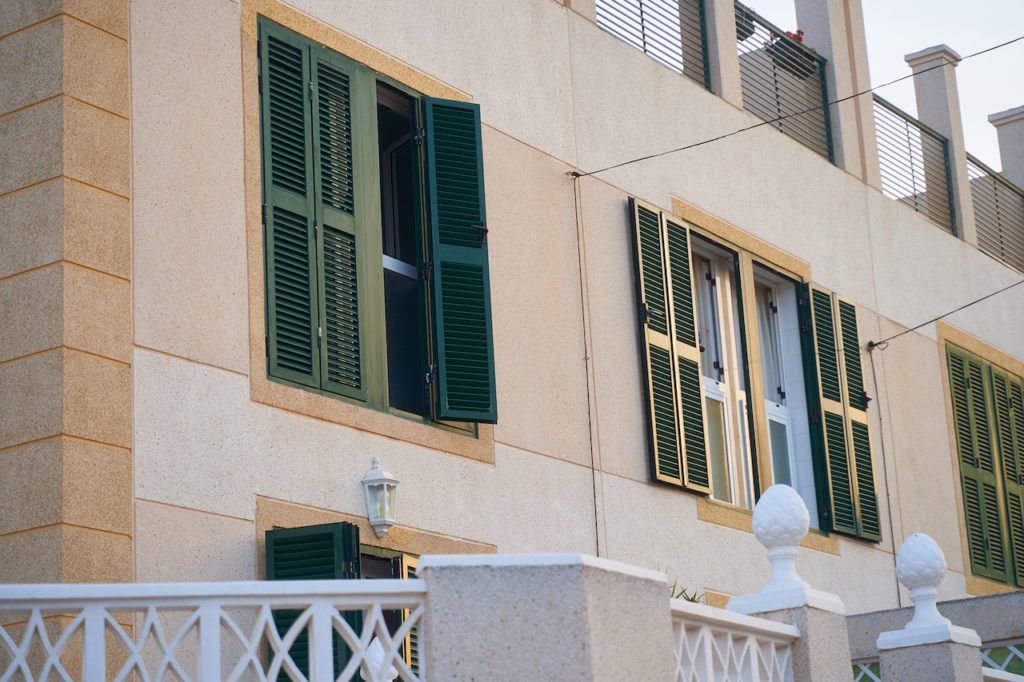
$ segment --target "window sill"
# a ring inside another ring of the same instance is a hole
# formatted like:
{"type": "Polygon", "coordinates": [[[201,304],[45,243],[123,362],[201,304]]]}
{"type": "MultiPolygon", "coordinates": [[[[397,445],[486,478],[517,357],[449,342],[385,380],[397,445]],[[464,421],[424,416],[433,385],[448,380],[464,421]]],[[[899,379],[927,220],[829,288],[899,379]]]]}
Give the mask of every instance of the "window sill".
{"type": "Polygon", "coordinates": [[[254,352],[251,361],[250,383],[252,400],[305,416],[343,425],[464,457],[488,464],[494,464],[493,426],[479,423],[476,436],[377,411],[341,400],[272,381],[266,377],[265,357],[254,352]]]}
{"type": "MultiPolygon", "coordinates": [[[[751,521],[752,517],[752,511],[744,509],[709,499],[703,496],[696,497],[698,520],[752,533],[751,521]]],[[[816,529],[812,528],[801,542],[800,546],[839,556],[839,546],[837,537],[827,535],[816,529]]]]}

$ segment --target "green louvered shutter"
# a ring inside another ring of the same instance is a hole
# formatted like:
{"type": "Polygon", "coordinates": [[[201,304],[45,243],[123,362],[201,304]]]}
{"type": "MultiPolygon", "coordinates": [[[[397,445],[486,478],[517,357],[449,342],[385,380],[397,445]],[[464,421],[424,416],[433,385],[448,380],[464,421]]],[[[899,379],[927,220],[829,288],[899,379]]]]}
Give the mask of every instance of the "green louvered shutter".
{"type": "Polygon", "coordinates": [[[353,105],[351,93],[367,91],[360,86],[364,75],[353,63],[324,47],[317,46],[312,49],[312,69],[314,122],[312,136],[318,229],[318,261],[323,272],[318,292],[319,307],[323,312],[320,364],[321,387],[330,391],[362,400],[367,399],[363,381],[363,364],[357,276],[357,213],[355,169],[358,162],[352,140],[372,138],[373,131],[364,129],[367,124],[353,105]]]}
{"type": "Polygon", "coordinates": [[[702,398],[696,341],[689,254],[689,235],[685,226],[665,220],[658,211],[644,206],[631,197],[630,208],[633,219],[632,238],[636,269],[638,308],[641,325],[641,340],[646,387],[649,446],[652,474],[655,480],[704,492],[710,492],[709,473],[703,423],[702,398]]]}
{"type": "Polygon", "coordinates": [[[858,522],[858,535],[862,538],[881,541],[881,528],[871,452],[867,395],[864,388],[856,310],[853,303],[835,297],[838,314],[839,329],[837,335],[841,347],[838,355],[842,362],[842,374],[846,391],[845,395],[852,453],[853,482],[858,522]]]}
{"type": "Polygon", "coordinates": [[[992,374],[994,407],[1000,467],[1005,500],[1006,524],[1008,544],[1012,574],[1018,586],[1024,586],[1024,470],[1024,405],[1024,391],[1020,380],[993,369],[992,374]]]}
{"type": "Polygon", "coordinates": [[[664,256],[659,213],[640,205],[636,200],[630,198],[630,208],[633,218],[633,242],[636,267],[638,307],[641,326],[641,341],[645,374],[647,381],[646,401],[648,417],[649,449],[653,479],[682,487],[683,477],[682,449],[679,436],[678,409],[679,394],[674,380],[671,338],[669,332],[669,315],[664,256]]]}
{"type": "Polygon", "coordinates": [[[663,228],[668,251],[670,308],[672,312],[670,324],[677,377],[679,407],[677,419],[683,424],[681,437],[684,455],[684,483],[689,489],[710,493],[710,476],[704,429],[699,361],[700,354],[697,342],[693,294],[690,266],[689,232],[686,227],[669,219],[663,219],[663,228]]]}
{"type": "Polygon", "coordinates": [[[267,311],[268,371],[271,375],[314,386],[319,384],[319,368],[317,359],[316,250],[313,236],[314,202],[311,137],[311,111],[306,93],[308,88],[309,58],[306,42],[291,32],[263,20],[260,24],[261,118],[267,311]]]}
{"type": "MultiPolygon", "coordinates": [[[[358,579],[360,575],[359,564],[359,528],[352,524],[340,522],[331,524],[294,528],[270,530],[266,532],[266,567],[268,580],[358,579]]],[[[308,676],[309,666],[308,629],[297,637],[289,651],[291,657],[302,673],[308,676]]],[[[334,639],[334,671],[336,676],[346,666],[351,652],[335,632],[334,639]]],[[[275,611],[274,618],[279,634],[283,636],[300,615],[300,611],[275,611]]],[[[358,635],[362,629],[362,612],[346,612],[342,614],[358,635]]],[[[290,679],[282,668],[278,681],[290,679]]]]}
{"type": "Polygon", "coordinates": [[[823,528],[856,535],[859,531],[850,462],[848,455],[850,437],[847,432],[840,371],[840,357],[836,334],[837,330],[831,294],[807,284],[801,284],[799,306],[801,322],[802,340],[812,442],[816,463],[819,510],[823,528]]]}
{"type": "Polygon", "coordinates": [[[493,423],[497,420],[491,316],[481,131],[479,105],[424,97],[418,102],[418,120],[423,132],[420,157],[421,213],[426,222],[429,260],[432,264],[430,288],[431,349],[429,354],[436,369],[436,380],[433,387],[434,418],[493,423]]]}
{"type": "Polygon", "coordinates": [[[1007,581],[1008,575],[995,467],[995,456],[990,430],[989,408],[985,380],[986,368],[978,359],[952,347],[947,348],[947,357],[959,462],[961,475],[971,568],[973,573],[1003,582],[1007,581]]]}

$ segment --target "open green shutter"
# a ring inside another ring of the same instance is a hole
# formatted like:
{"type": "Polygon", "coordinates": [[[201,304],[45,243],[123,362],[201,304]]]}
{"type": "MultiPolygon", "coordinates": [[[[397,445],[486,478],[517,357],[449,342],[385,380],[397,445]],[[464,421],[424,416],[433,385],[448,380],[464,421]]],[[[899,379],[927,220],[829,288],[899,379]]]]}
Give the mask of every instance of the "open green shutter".
{"type": "Polygon", "coordinates": [[[646,380],[646,400],[652,476],[655,480],[707,493],[711,491],[704,433],[698,350],[697,350],[690,269],[689,234],[685,226],[665,219],[657,210],[644,206],[631,197],[630,208],[633,220],[632,238],[636,269],[638,306],[641,328],[642,361],[646,380]]]}
{"type": "Polygon", "coordinates": [[[479,105],[424,97],[419,100],[418,119],[422,127],[420,175],[422,196],[421,213],[426,222],[429,259],[432,264],[430,288],[431,360],[436,366],[436,380],[432,388],[435,418],[494,423],[497,419],[491,317],[481,131],[479,105]]]}
{"type": "Polygon", "coordinates": [[[846,407],[851,447],[854,495],[856,505],[858,525],[858,535],[862,538],[881,541],[881,528],[871,452],[867,393],[864,389],[856,309],[853,303],[834,296],[839,326],[836,337],[840,344],[839,356],[842,362],[841,375],[844,379],[846,407]]]}
{"type": "Polygon", "coordinates": [[[1021,468],[1024,463],[1024,410],[1022,404],[1024,393],[1020,380],[993,369],[992,373],[994,409],[998,442],[999,461],[1005,502],[1007,540],[1011,564],[1008,568],[1018,586],[1024,586],[1024,473],[1021,468]]]}
{"type": "Polygon", "coordinates": [[[357,212],[361,209],[356,200],[356,157],[352,139],[373,139],[373,131],[363,129],[368,125],[353,102],[353,93],[366,93],[367,89],[359,87],[364,76],[354,63],[321,46],[312,48],[313,111],[312,142],[318,225],[317,258],[322,274],[318,294],[320,308],[323,312],[320,364],[321,388],[362,400],[367,399],[363,381],[363,366],[357,273],[357,212]]]}
{"type": "Polygon", "coordinates": [[[683,446],[684,484],[689,489],[710,493],[710,475],[704,428],[702,401],[703,390],[701,385],[699,363],[700,352],[697,343],[690,260],[690,234],[685,226],[670,219],[664,219],[664,237],[668,253],[668,273],[671,317],[670,324],[677,375],[678,420],[682,425],[681,441],[683,446]]]}
{"type": "Polygon", "coordinates": [[[653,478],[658,481],[680,486],[684,484],[678,413],[679,394],[674,380],[672,342],[669,332],[669,300],[659,212],[641,206],[635,199],[630,198],[630,209],[633,220],[632,240],[636,267],[638,308],[641,327],[641,341],[644,371],[647,382],[646,401],[648,421],[649,451],[653,478]]]}
{"type": "Polygon", "coordinates": [[[315,244],[313,238],[314,202],[311,138],[311,112],[306,94],[309,80],[309,53],[304,40],[291,32],[267,21],[260,21],[261,116],[265,258],[266,267],[268,371],[271,375],[314,386],[319,384],[317,345],[318,314],[316,307],[317,278],[315,244]]]}
{"type": "Polygon", "coordinates": [[[947,357],[959,462],[961,475],[971,568],[974,574],[1005,582],[1008,576],[995,468],[994,450],[989,429],[990,424],[984,365],[974,357],[952,347],[947,348],[947,357]]]}
{"type": "Polygon", "coordinates": [[[815,465],[822,528],[856,535],[859,530],[849,454],[852,435],[848,436],[845,410],[842,400],[839,348],[836,335],[837,327],[830,293],[802,282],[799,286],[799,305],[809,417],[815,465]]]}
{"type": "MultiPolygon", "coordinates": [[[[359,531],[356,525],[340,522],[314,526],[270,530],[266,532],[266,571],[268,580],[359,579],[360,575],[359,566],[359,531]]],[[[308,629],[295,639],[289,651],[290,656],[304,676],[309,674],[309,652],[308,629]]],[[[300,615],[299,610],[274,611],[274,621],[280,635],[284,635],[300,615]]],[[[347,664],[350,653],[340,636],[334,633],[334,668],[337,675],[347,664]]],[[[362,612],[355,611],[342,614],[358,635],[362,629],[362,612]]],[[[282,681],[290,679],[283,669],[277,680],[282,681]]]]}

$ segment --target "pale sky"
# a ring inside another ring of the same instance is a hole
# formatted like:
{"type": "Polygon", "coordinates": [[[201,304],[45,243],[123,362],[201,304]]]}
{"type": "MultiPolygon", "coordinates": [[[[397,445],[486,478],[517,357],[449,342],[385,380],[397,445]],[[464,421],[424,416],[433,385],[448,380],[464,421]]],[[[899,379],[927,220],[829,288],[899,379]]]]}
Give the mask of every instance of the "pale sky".
{"type": "MultiPolygon", "coordinates": [[[[964,57],[970,54],[1024,35],[1024,0],[862,0],[872,85],[876,86],[910,73],[903,56],[934,45],[945,44],[964,57]]],[[[956,71],[967,151],[995,170],[1001,170],[996,131],[987,120],[989,114],[1024,105],[1024,39],[1009,46],[961,62],[956,71]]],[[[741,0],[768,20],[787,31],[797,28],[793,0],[741,0]]],[[[905,81],[877,90],[878,94],[910,114],[917,116],[912,78],[905,81]]]]}

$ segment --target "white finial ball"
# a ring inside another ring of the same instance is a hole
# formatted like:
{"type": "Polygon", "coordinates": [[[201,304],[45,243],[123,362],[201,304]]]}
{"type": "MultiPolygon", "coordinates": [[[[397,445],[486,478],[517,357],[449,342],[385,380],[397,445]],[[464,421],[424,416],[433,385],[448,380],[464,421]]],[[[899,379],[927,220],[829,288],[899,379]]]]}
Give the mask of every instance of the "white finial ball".
{"type": "Polygon", "coordinates": [[[946,570],[946,564],[942,550],[931,537],[923,533],[915,533],[906,539],[898,553],[896,563],[897,576],[900,582],[909,589],[913,590],[920,587],[930,587],[937,588],[944,577],[946,570]]]}
{"type": "Polygon", "coordinates": [[[752,523],[754,533],[760,543],[770,549],[777,547],[793,547],[799,544],[807,534],[809,526],[809,513],[805,504],[800,496],[792,487],[782,484],[777,484],[772,486],[762,494],[754,509],[752,523]]]}

